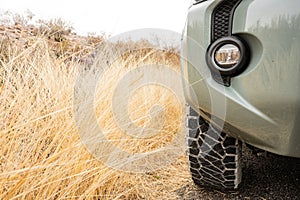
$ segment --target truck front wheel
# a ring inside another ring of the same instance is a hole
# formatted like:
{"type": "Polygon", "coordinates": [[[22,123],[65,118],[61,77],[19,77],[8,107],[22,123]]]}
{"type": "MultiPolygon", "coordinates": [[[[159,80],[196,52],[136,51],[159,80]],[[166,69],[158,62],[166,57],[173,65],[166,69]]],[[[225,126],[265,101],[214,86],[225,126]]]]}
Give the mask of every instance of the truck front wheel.
{"type": "Polygon", "coordinates": [[[194,183],[200,186],[210,187],[218,189],[236,189],[241,181],[241,142],[237,139],[229,136],[204,120],[194,109],[187,105],[187,143],[188,149],[187,151],[191,175],[194,183]]]}

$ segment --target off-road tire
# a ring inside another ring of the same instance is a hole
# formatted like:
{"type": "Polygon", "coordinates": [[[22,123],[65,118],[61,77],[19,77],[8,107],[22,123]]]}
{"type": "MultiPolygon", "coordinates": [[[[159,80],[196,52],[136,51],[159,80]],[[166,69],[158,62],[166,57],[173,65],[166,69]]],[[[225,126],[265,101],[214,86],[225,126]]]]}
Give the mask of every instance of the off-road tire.
{"type": "Polygon", "coordinates": [[[241,159],[241,141],[229,136],[225,133],[220,131],[206,121],[194,110],[189,106],[187,106],[187,143],[188,149],[187,151],[191,175],[193,180],[196,185],[223,190],[229,190],[236,189],[241,181],[241,167],[240,163],[241,159]]]}

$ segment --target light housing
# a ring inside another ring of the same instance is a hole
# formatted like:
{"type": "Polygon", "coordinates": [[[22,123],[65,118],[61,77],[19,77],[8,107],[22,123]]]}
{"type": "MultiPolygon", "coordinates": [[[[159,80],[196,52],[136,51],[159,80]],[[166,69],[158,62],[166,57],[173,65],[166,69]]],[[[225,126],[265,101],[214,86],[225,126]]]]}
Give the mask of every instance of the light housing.
{"type": "Polygon", "coordinates": [[[250,58],[250,54],[248,46],[245,41],[240,38],[236,36],[229,36],[227,37],[223,37],[217,40],[210,45],[207,51],[206,56],[206,61],[208,66],[213,74],[214,75],[220,75],[223,77],[233,77],[238,75],[243,72],[246,68],[248,64],[250,58]]]}

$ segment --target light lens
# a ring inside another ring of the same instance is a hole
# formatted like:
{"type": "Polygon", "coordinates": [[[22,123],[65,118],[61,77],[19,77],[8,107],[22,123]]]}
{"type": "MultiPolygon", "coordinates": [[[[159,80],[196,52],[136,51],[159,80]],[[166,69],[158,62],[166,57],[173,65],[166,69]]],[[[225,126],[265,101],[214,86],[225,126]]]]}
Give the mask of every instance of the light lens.
{"type": "Polygon", "coordinates": [[[241,56],[239,48],[236,45],[232,44],[225,44],[216,50],[215,53],[214,58],[217,65],[222,68],[230,68],[240,62],[241,56]]]}

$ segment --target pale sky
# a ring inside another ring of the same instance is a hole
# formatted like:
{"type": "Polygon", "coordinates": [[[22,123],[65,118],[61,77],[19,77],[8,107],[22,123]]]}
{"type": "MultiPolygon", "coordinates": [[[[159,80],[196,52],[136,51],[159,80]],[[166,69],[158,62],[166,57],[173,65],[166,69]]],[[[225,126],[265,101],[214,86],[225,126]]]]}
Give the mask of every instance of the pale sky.
{"type": "Polygon", "coordinates": [[[0,10],[4,11],[8,10],[22,14],[27,10],[30,10],[35,15],[35,19],[60,18],[71,23],[77,33],[82,34],[89,32],[94,32],[98,34],[103,33],[114,35],[135,29],[148,28],[161,28],[181,33],[182,29],[183,29],[190,0],[108,0],[82,0],[82,1],[66,0],[0,0],[0,10]]]}

